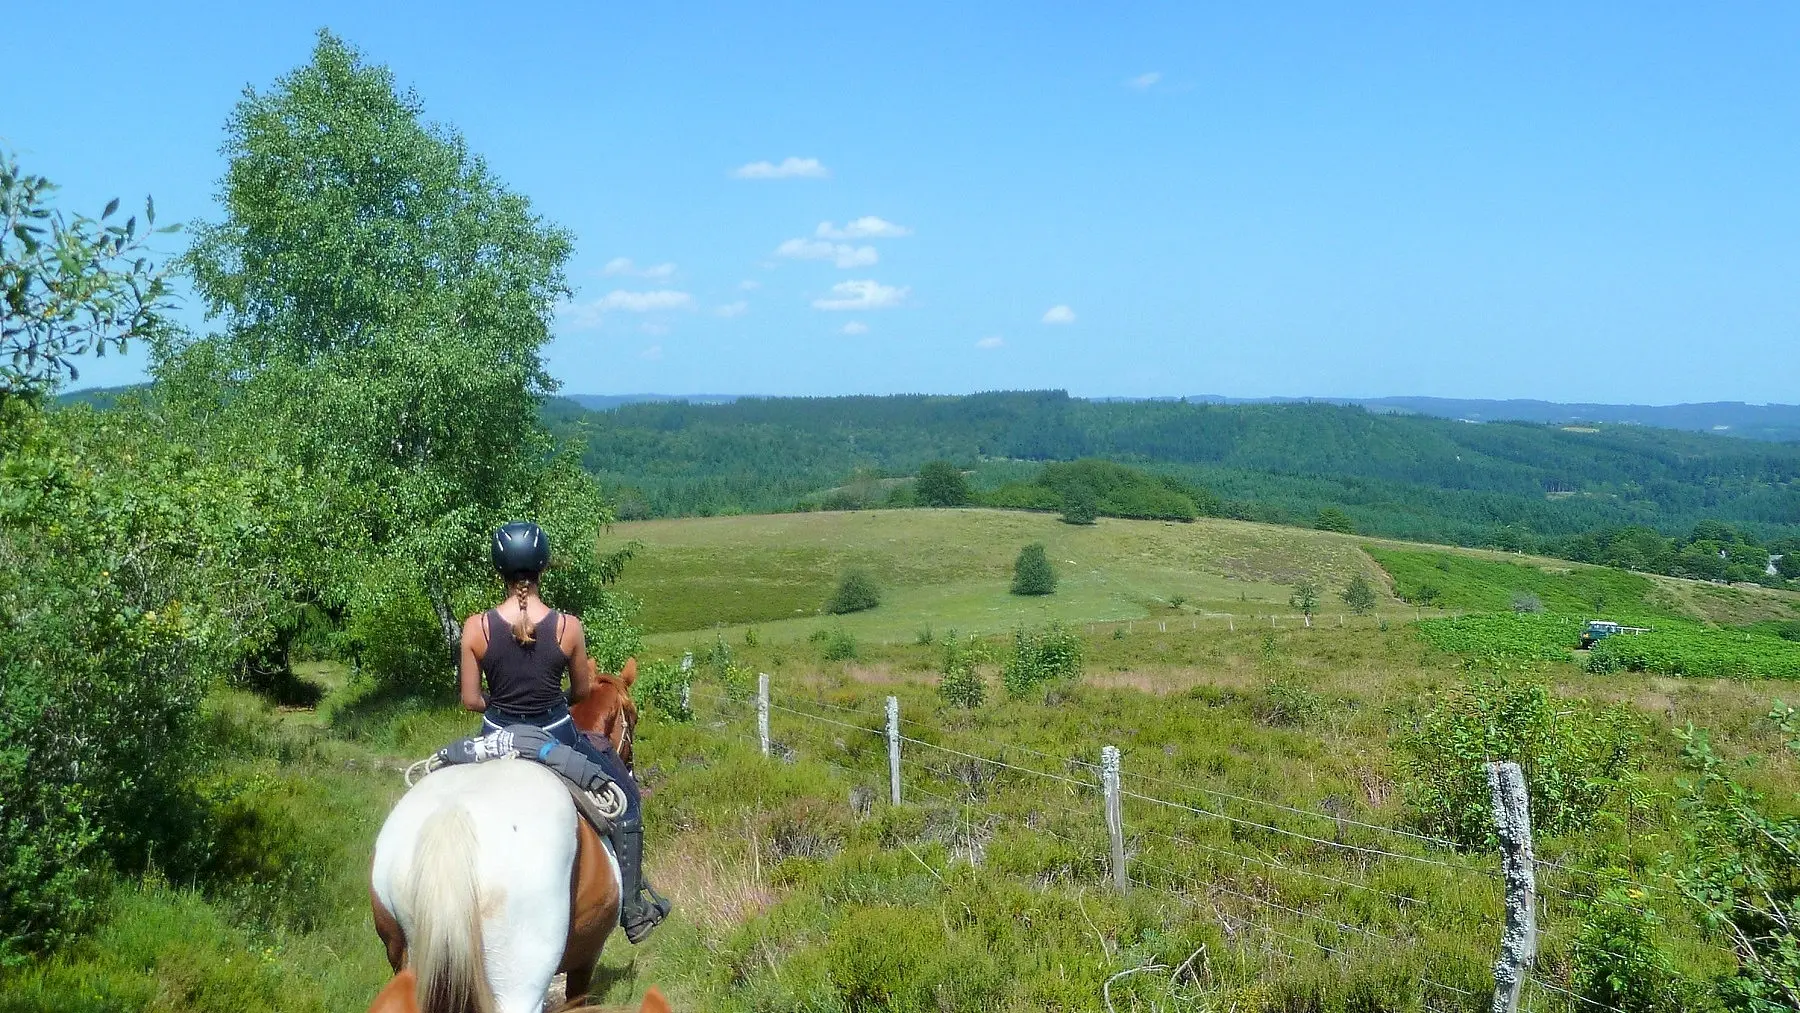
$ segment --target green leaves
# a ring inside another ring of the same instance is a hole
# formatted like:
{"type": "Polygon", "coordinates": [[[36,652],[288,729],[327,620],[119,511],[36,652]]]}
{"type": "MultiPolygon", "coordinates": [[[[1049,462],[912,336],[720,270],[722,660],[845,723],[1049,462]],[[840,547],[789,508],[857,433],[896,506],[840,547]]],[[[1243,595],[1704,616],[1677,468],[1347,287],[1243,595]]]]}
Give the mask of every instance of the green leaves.
{"type": "MultiPolygon", "coordinates": [[[[0,396],[45,392],[79,376],[74,358],[124,349],[129,339],[153,332],[165,307],[165,272],[143,255],[134,215],[123,227],[105,225],[78,215],[68,220],[46,202],[55,189],[45,178],[23,175],[14,156],[0,151],[0,302],[7,310],[0,328],[0,396]]],[[[115,213],[119,203],[116,198],[106,205],[101,220],[115,213]]]]}
{"type": "Polygon", "coordinates": [[[1492,832],[1485,764],[1489,760],[1516,760],[1525,772],[1534,826],[1543,837],[1586,831],[1604,823],[1618,791],[1638,776],[1641,719],[1622,706],[1602,707],[1555,697],[1543,681],[1506,672],[1472,677],[1467,684],[1436,695],[1408,718],[1395,737],[1413,779],[1405,793],[1418,826],[1470,848],[1485,847],[1492,832]]]}

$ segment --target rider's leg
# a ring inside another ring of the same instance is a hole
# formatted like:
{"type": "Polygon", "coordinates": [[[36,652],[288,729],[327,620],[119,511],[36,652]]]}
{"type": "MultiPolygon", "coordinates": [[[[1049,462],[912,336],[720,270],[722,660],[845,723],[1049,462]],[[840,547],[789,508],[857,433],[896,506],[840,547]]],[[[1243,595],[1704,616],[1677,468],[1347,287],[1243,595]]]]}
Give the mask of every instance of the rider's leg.
{"type": "Polygon", "coordinates": [[[620,922],[630,942],[639,943],[667,916],[671,907],[668,901],[656,893],[642,873],[642,837],[641,800],[635,779],[609,744],[597,744],[584,735],[577,735],[575,746],[601,766],[623,791],[627,805],[624,813],[613,821],[611,840],[621,873],[621,899],[620,922]]]}

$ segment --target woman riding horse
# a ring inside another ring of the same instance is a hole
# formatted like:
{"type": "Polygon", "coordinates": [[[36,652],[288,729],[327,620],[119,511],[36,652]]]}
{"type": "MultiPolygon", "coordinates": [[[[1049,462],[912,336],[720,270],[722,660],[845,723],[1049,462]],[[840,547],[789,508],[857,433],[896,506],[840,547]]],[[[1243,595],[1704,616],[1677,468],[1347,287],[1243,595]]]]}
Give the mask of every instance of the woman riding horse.
{"type": "Polygon", "coordinates": [[[641,943],[669,912],[669,903],[655,894],[642,877],[642,830],[640,798],[635,779],[606,738],[579,734],[570,712],[570,703],[580,703],[594,690],[581,620],[548,607],[539,596],[539,581],[551,558],[547,535],[534,523],[513,521],[493,533],[490,559],[510,592],[498,606],[468,618],[463,627],[459,659],[460,698],[465,709],[483,714],[481,734],[489,734],[513,725],[534,725],[597,762],[622,790],[627,803],[624,814],[614,821],[612,837],[619,869],[621,894],[620,923],[631,943],[641,943]],[[565,670],[571,679],[568,696],[561,689],[565,670]]]}

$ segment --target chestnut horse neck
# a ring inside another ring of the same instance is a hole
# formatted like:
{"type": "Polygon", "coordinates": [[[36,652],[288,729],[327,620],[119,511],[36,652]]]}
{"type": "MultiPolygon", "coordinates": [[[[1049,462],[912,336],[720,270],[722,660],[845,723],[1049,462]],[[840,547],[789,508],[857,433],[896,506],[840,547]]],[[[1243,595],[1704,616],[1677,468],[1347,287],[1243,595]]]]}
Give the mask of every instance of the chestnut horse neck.
{"type": "Polygon", "coordinates": [[[600,673],[591,658],[588,662],[591,690],[588,697],[570,707],[573,720],[579,731],[603,735],[610,740],[616,753],[629,767],[632,761],[632,740],[639,713],[628,693],[637,676],[636,659],[632,658],[626,661],[619,674],[600,673]]]}

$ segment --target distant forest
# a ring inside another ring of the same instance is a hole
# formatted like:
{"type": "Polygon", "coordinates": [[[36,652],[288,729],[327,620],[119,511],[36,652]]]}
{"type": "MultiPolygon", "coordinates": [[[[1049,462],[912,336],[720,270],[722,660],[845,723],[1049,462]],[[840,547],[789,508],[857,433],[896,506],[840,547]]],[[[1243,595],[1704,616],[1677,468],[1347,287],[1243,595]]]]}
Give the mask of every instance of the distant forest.
{"type": "Polygon", "coordinates": [[[1219,404],[1160,401],[1093,402],[1049,391],[946,396],[872,396],[817,398],[741,398],[729,403],[648,402],[592,411],[564,398],[547,402],[545,414],[557,435],[585,440],[584,464],[617,495],[624,518],[780,511],[870,503],[929,460],[948,460],[968,471],[978,495],[1032,482],[1045,463],[1100,458],[1136,466],[1190,487],[1204,513],[1291,524],[1313,524],[1324,510],[1338,511],[1361,533],[1465,545],[1493,545],[1570,555],[1603,553],[1620,529],[1649,529],[1670,537],[1673,552],[1704,521],[1724,522],[1744,543],[1780,547],[1800,535],[1800,446],[1633,425],[1502,422],[1479,424],[1325,403],[1219,404]]]}

